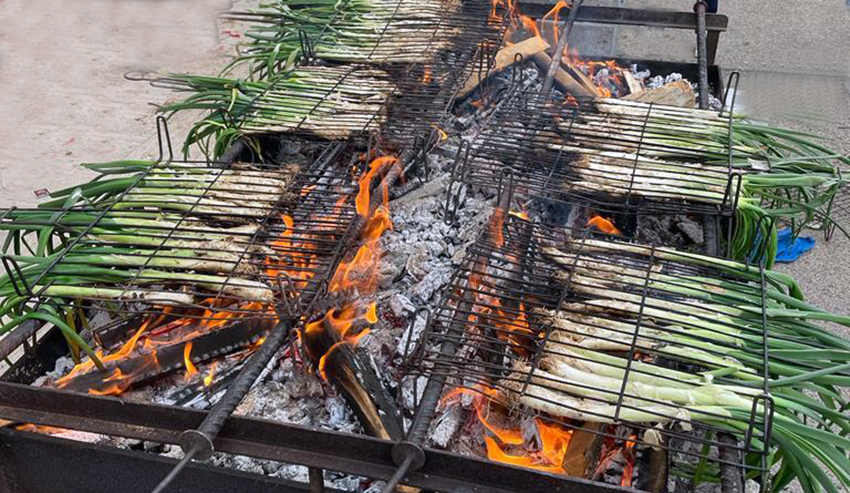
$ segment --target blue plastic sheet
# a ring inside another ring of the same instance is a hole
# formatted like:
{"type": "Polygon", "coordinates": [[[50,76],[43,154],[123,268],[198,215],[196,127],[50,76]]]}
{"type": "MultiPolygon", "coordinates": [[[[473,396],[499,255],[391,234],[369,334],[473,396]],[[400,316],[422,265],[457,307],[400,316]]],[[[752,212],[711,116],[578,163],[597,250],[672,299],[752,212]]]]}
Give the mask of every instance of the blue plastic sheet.
{"type": "Polygon", "coordinates": [[[809,251],[814,247],[816,240],[812,237],[799,236],[795,239],[790,228],[784,228],[778,232],[778,249],[776,259],[777,262],[788,263],[795,261],[803,254],[809,251]]]}

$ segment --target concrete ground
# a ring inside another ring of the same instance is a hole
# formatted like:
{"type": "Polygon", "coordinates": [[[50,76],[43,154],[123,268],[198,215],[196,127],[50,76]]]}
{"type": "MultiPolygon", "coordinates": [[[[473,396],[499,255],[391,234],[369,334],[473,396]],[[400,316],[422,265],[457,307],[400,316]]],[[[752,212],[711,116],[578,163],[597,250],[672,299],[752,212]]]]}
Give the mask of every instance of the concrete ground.
{"type": "MultiPolygon", "coordinates": [[[[0,106],[0,207],[35,205],[34,191],[41,189],[56,190],[87,180],[88,173],[75,165],[84,162],[98,162],[155,155],[154,108],[148,103],[161,102],[174,95],[165,90],[153,88],[144,82],[129,82],[123,77],[127,71],[198,71],[211,74],[221,62],[224,50],[215,20],[216,12],[231,7],[228,0],[88,0],[80,2],[57,0],[39,0],[37,9],[29,0],[0,0],[0,106]]],[[[172,133],[181,135],[191,118],[180,118],[172,133]]]]}

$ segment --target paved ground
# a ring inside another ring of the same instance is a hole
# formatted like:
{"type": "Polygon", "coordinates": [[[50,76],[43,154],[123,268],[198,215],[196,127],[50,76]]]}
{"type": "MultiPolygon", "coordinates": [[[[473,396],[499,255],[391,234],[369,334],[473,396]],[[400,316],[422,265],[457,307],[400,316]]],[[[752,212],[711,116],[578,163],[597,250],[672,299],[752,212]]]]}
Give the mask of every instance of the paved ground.
{"type": "Polygon", "coordinates": [[[39,0],[37,9],[31,0],[0,0],[0,121],[0,207],[34,205],[34,190],[45,188],[55,190],[82,181],[86,175],[76,164],[86,161],[105,161],[149,155],[155,150],[153,107],[148,103],[164,101],[171,94],[143,83],[125,81],[124,74],[131,70],[199,70],[210,73],[220,60],[219,35],[215,21],[215,12],[231,6],[227,0],[88,0],[77,2],[58,0],[39,0]]]}

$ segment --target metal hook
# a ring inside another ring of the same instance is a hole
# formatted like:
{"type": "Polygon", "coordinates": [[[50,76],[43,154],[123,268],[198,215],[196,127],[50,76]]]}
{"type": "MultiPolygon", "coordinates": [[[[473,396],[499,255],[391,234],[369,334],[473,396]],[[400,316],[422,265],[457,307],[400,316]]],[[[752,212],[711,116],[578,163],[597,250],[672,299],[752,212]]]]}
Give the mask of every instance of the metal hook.
{"type": "Polygon", "coordinates": [[[164,116],[160,115],[156,117],[156,127],[159,153],[157,163],[162,163],[165,154],[166,148],[163,144],[167,145],[168,161],[169,163],[173,161],[174,157],[171,139],[167,120],[164,116]]]}
{"type": "Polygon", "coordinates": [[[312,40],[309,36],[305,31],[299,29],[298,34],[303,58],[305,63],[310,63],[315,60],[315,52],[314,48],[315,46],[312,40]]]}
{"type": "Polygon", "coordinates": [[[129,81],[138,82],[146,81],[147,82],[153,82],[157,80],[156,74],[153,72],[138,70],[132,70],[124,73],[124,78],[129,81]]]}
{"type": "Polygon", "coordinates": [[[427,337],[430,333],[430,328],[433,321],[433,313],[431,309],[427,307],[420,307],[415,311],[407,332],[407,340],[404,349],[403,361],[401,367],[404,373],[412,362],[419,361],[420,355],[423,352],[426,345],[427,337]],[[415,334],[413,332],[417,321],[422,312],[426,312],[426,317],[425,326],[419,338],[412,351],[409,350],[415,334]]]}
{"type": "Polygon", "coordinates": [[[444,205],[444,223],[449,226],[455,225],[457,214],[461,204],[461,191],[464,184],[461,178],[465,172],[468,162],[470,147],[469,143],[462,140],[459,145],[446,191],[446,199],[444,205]]]}
{"type": "Polygon", "coordinates": [[[29,298],[34,297],[34,294],[30,287],[27,283],[23,273],[18,264],[11,256],[4,254],[0,256],[0,261],[3,265],[5,271],[12,284],[13,289],[19,297],[24,297],[24,291],[29,298]],[[23,293],[18,285],[18,279],[22,283],[24,288],[23,293]],[[15,274],[19,277],[16,279],[15,274]]]}

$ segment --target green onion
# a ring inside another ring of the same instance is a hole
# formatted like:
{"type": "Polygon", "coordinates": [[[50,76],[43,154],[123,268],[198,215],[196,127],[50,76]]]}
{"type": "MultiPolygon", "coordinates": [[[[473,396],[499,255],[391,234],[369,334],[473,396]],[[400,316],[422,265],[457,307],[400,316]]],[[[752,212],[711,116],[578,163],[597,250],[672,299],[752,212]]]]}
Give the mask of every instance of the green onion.
{"type": "MultiPolygon", "coordinates": [[[[772,440],[762,444],[758,434],[753,442],[756,451],[764,451],[781,472],[774,474],[773,489],[778,492],[791,478],[798,478],[805,492],[838,491],[827,471],[846,487],[850,486],[850,438],[850,418],[845,411],[850,404],[838,390],[850,386],[850,343],[814,323],[823,320],[850,327],[850,317],[832,314],[805,303],[795,282],[782,273],[764,270],[764,288],[760,269],[733,261],[661,248],[589,239],[567,245],[566,251],[545,247],[543,253],[565,269],[555,277],[582,301],[567,301],[556,309],[536,308],[529,318],[552,329],[547,347],[524,395],[519,392],[531,368],[523,361],[515,363],[516,374],[503,383],[516,403],[560,417],[607,423],[614,422],[624,378],[629,371],[620,419],[644,424],[692,422],[715,426],[743,437],[748,427],[753,400],[767,387],[775,403],[772,440]],[[640,359],[629,362],[627,356],[632,346],[640,353],[686,364],[698,372],[671,369],[640,359]],[[723,276],[715,278],[696,273],[711,268],[723,276]],[[661,263],[647,267],[644,262],[652,258],[661,263]]],[[[756,406],[757,425],[765,423],[765,408],[756,406]]]]}
{"type": "Polygon", "coordinates": [[[561,130],[568,134],[572,144],[551,143],[547,146],[554,150],[578,153],[579,157],[574,169],[578,179],[565,184],[568,189],[599,190],[615,195],[624,193],[627,188],[633,194],[660,201],[678,200],[719,205],[730,202],[738,195],[731,248],[732,258],[743,260],[750,258],[756,249],[763,250],[766,264],[772,267],[777,247],[776,229],[772,228],[774,221],[789,221],[795,235],[809,225],[837,226],[830,215],[832,202],[843,182],[839,172],[839,164],[850,164],[850,158],[842,156],[817,142],[817,136],[749,122],[743,116],[733,115],[731,119],[711,111],[655,105],[616,99],[599,99],[594,102],[595,110],[579,113],[576,121],[566,120],[558,124],[561,130]],[[729,166],[742,174],[739,191],[734,178],[727,193],[729,166]]]}
{"type": "Polygon", "coordinates": [[[376,128],[384,121],[384,105],[395,88],[385,71],[361,68],[308,67],[285,71],[269,81],[257,82],[242,80],[189,75],[168,75],[183,90],[195,93],[182,101],[160,107],[161,112],[172,113],[187,110],[209,110],[210,114],[192,127],[184,143],[183,150],[187,154],[191,146],[197,144],[207,156],[218,158],[240,137],[265,133],[297,131],[316,135],[330,140],[345,139],[360,132],[376,128]]]}

